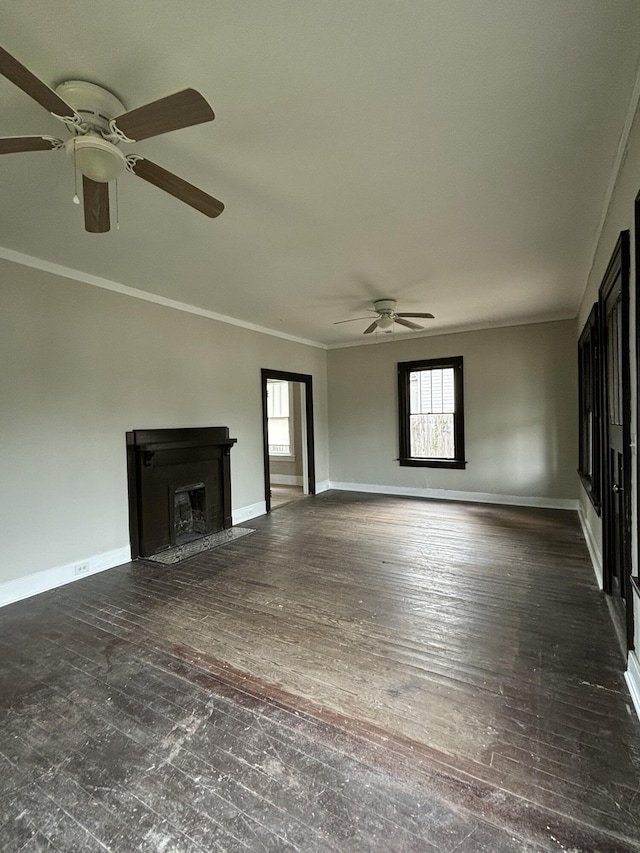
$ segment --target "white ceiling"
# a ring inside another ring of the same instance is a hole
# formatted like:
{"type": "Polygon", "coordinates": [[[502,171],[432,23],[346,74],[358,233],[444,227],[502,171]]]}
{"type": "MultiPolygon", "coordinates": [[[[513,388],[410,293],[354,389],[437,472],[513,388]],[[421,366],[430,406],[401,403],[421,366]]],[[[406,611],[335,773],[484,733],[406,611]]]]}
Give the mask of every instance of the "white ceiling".
{"type": "MultiPolygon", "coordinates": [[[[82,210],[72,204],[73,176],[70,164],[60,152],[38,152],[0,157],[0,246],[280,332],[328,344],[357,340],[366,322],[334,326],[332,321],[364,315],[375,297],[397,297],[400,310],[434,312],[429,330],[500,325],[575,315],[591,261],[595,239],[635,81],[640,50],[640,4],[635,0],[248,0],[241,2],[144,0],[10,0],[3,4],[2,45],[49,85],[80,77],[110,87],[129,109],[191,85],[203,93],[216,111],[216,121],[129,146],[225,201],[226,212],[212,221],[128,173],[119,180],[120,230],[97,236],[83,231],[82,210]]],[[[64,127],[2,77],[0,81],[0,135],[43,133],[65,135],[64,127]]]]}

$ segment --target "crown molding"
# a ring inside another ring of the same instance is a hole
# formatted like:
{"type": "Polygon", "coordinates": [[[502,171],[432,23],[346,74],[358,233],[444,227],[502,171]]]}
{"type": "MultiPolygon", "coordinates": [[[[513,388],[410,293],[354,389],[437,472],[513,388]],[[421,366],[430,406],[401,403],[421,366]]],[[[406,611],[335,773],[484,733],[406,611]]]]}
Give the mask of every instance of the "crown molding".
{"type": "Polygon", "coordinates": [[[587,276],[577,306],[577,311],[579,311],[584,299],[594,267],[598,248],[600,242],[619,175],[627,154],[629,139],[640,101],[640,62],[637,68],[634,86],[631,94],[623,127],[620,136],[604,199],[599,222],[595,233],[587,276]]]}
{"type": "Polygon", "coordinates": [[[570,311],[535,317],[518,319],[510,321],[497,321],[493,323],[482,323],[463,325],[427,330],[420,332],[391,334],[383,333],[378,335],[372,334],[363,340],[353,340],[325,345],[326,349],[330,350],[350,347],[367,346],[381,344],[397,343],[407,340],[437,336],[441,337],[469,332],[540,324],[570,320],[577,320],[575,311],[570,311]]]}
{"type": "Polygon", "coordinates": [[[115,281],[68,267],[40,258],[0,246],[0,258],[20,265],[29,267],[69,279],[176,310],[196,315],[237,327],[304,345],[326,350],[326,344],[302,338],[188,304],[125,285],[115,281]]]}
{"type": "Polygon", "coordinates": [[[8,248],[0,245],[0,258],[19,265],[28,267],[155,304],[202,317],[299,344],[325,350],[390,343],[418,338],[456,334],[473,331],[569,320],[577,318],[575,312],[564,312],[543,316],[512,321],[503,320],[492,323],[480,323],[463,325],[411,333],[370,335],[366,338],[339,342],[328,344],[292,335],[235,318],[125,285],[110,279],[98,276],[8,248]]]}

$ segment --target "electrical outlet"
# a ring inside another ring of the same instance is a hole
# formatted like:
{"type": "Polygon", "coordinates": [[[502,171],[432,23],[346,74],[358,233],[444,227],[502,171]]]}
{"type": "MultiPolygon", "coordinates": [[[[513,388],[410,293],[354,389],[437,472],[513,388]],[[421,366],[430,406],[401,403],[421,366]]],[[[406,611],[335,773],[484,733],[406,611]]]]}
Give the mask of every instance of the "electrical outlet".
{"type": "Polygon", "coordinates": [[[79,563],[74,566],[74,574],[79,575],[88,572],[90,567],[88,562],[82,562],[84,563],[79,563]]]}

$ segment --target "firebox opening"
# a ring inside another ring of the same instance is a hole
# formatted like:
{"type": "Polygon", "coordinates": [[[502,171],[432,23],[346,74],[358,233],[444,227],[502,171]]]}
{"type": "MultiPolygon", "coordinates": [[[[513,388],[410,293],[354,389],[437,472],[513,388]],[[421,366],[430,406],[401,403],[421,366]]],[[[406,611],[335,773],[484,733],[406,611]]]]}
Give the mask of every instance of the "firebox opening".
{"type": "Polygon", "coordinates": [[[204,536],[206,532],[206,506],[205,487],[204,483],[194,483],[176,489],[174,496],[174,537],[176,545],[181,545],[204,536]]]}

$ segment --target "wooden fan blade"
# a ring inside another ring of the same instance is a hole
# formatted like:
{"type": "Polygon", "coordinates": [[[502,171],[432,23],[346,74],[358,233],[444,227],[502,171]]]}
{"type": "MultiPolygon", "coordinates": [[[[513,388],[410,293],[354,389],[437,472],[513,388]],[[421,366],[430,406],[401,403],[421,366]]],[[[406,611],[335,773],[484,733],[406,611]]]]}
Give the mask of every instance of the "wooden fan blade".
{"type": "Polygon", "coordinates": [[[434,315],[430,313],[419,313],[401,312],[394,315],[397,317],[405,317],[403,318],[412,317],[430,319],[434,319],[434,315]]]}
{"type": "Polygon", "coordinates": [[[378,320],[376,319],[364,332],[363,334],[369,334],[371,333],[377,328],[378,320]]]}
{"type": "Polygon", "coordinates": [[[57,147],[57,143],[63,144],[60,140],[55,140],[51,137],[33,136],[23,136],[19,137],[8,137],[0,138],[0,155],[14,153],[42,150],[51,150],[57,147]]]}
{"type": "Polygon", "coordinates": [[[96,182],[83,175],[83,194],[85,225],[85,230],[92,233],[107,233],[110,229],[109,198],[109,183],[96,182]]]}
{"type": "Polygon", "coordinates": [[[75,117],[75,111],[48,86],[39,79],[8,52],[0,46],[0,73],[52,114],[63,117],[75,117]]]}
{"type": "Polygon", "coordinates": [[[394,322],[401,325],[416,331],[425,329],[424,327],[411,321],[404,319],[400,316],[396,315],[394,319],[394,322]]]}
{"type": "Polygon", "coordinates": [[[338,321],[337,321],[332,324],[336,325],[339,324],[352,322],[359,321],[366,319],[370,319],[370,317],[362,317],[360,318],[354,318],[346,320],[338,321]]]}
{"type": "Polygon", "coordinates": [[[182,91],[142,106],[116,117],[114,121],[118,129],[132,141],[138,141],[186,127],[213,120],[215,116],[213,110],[201,94],[191,88],[182,91]]]}
{"type": "Polygon", "coordinates": [[[132,166],[134,174],[170,194],[199,211],[212,218],[217,217],[224,209],[223,203],[205,192],[152,162],[141,158],[132,166]]]}

